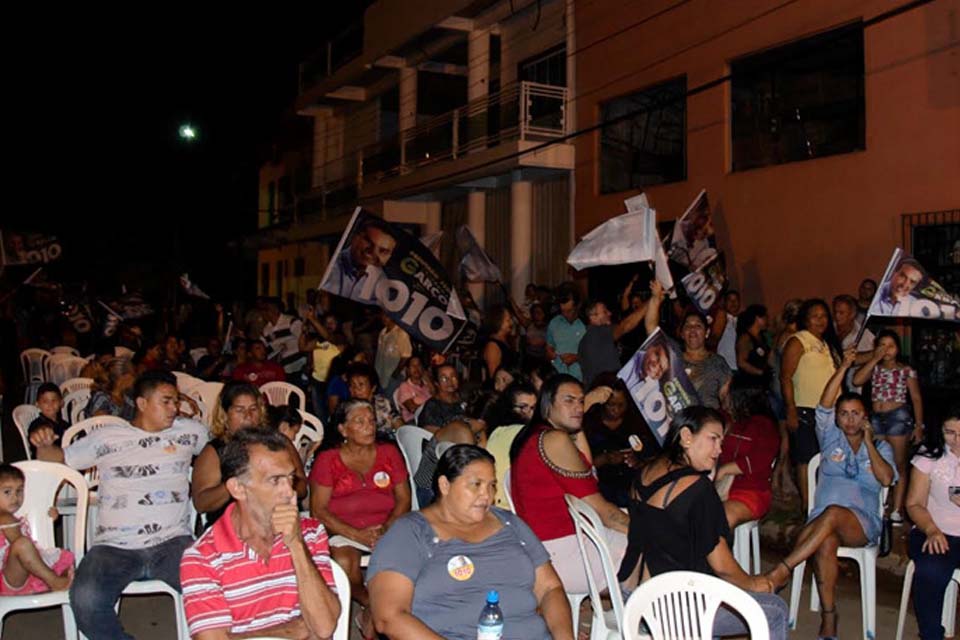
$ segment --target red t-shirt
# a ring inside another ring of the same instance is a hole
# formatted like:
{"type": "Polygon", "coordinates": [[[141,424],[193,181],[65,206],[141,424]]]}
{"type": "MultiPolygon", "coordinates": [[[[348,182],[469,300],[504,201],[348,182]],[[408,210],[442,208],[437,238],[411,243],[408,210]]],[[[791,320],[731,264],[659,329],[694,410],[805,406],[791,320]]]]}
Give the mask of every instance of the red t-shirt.
{"type": "Polygon", "coordinates": [[[755,415],[742,422],[734,423],[724,438],[718,465],[735,462],[744,473],[735,477],[731,489],[771,492],[772,463],[778,454],[780,441],[777,425],[768,417],[761,415],[755,415]]]}
{"type": "MultiPolygon", "coordinates": [[[[575,527],[563,496],[568,493],[581,498],[600,492],[592,467],[590,476],[583,478],[568,477],[552,463],[548,463],[541,451],[541,438],[552,428],[542,424],[524,444],[517,458],[511,465],[511,494],[518,514],[531,528],[541,541],[547,541],[575,534],[575,527]]],[[[581,457],[589,467],[588,462],[581,452],[581,457]]]]}
{"type": "Polygon", "coordinates": [[[234,370],[232,376],[234,380],[238,380],[248,382],[259,387],[269,382],[286,381],[286,375],[283,367],[276,363],[271,361],[266,361],[259,363],[250,362],[237,366],[234,370]]]}
{"type": "Polygon", "coordinates": [[[408,477],[405,462],[395,445],[384,443],[376,444],[376,459],[370,470],[362,476],[345,465],[340,456],[339,448],[322,452],[315,461],[310,476],[310,481],[322,486],[333,487],[328,507],[332,514],[349,525],[359,529],[384,524],[395,506],[394,488],[397,484],[406,482],[408,477]]]}

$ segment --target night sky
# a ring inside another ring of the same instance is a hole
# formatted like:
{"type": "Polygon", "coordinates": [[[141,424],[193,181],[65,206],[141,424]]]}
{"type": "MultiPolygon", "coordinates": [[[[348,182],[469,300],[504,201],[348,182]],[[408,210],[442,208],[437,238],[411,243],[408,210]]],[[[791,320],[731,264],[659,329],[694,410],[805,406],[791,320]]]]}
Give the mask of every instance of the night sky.
{"type": "Polygon", "coordinates": [[[285,110],[290,110],[297,93],[297,65],[343,25],[362,16],[362,1],[320,4],[310,13],[291,7],[258,7],[261,15],[201,15],[167,6],[155,8],[166,13],[147,16],[58,15],[58,27],[26,27],[31,32],[12,59],[8,57],[7,100],[12,109],[8,139],[12,138],[14,175],[2,219],[2,227],[57,233],[64,245],[64,260],[48,269],[52,277],[65,280],[84,278],[103,284],[187,270],[201,287],[231,295],[253,291],[256,266],[248,261],[244,267],[227,242],[256,228],[258,165],[269,156],[271,140],[285,110]],[[182,143],[177,132],[183,122],[194,124],[200,137],[191,144],[182,143]]]}

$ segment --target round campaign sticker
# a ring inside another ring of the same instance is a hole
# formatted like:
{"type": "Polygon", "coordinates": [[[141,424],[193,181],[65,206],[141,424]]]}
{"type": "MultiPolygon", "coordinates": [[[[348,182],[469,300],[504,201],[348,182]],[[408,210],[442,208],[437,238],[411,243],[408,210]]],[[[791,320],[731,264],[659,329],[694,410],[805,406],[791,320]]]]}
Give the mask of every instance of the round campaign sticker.
{"type": "Polygon", "coordinates": [[[390,484],[390,477],[388,473],[384,471],[378,471],[373,477],[374,484],[379,488],[387,488],[390,484]]]}
{"type": "Polygon", "coordinates": [[[451,558],[447,564],[447,569],[450,576],[458,581],[465,581],[470,579],[474,572],[474,565],[468,556],[459,555],[451,558]]]}
{"type": "Polygon", "coordinates": [[[835,448],[830,456],[831,460],[837,463],[843,462],[845,459],[845,455],[843,449],[839,448],[835,448]]]}

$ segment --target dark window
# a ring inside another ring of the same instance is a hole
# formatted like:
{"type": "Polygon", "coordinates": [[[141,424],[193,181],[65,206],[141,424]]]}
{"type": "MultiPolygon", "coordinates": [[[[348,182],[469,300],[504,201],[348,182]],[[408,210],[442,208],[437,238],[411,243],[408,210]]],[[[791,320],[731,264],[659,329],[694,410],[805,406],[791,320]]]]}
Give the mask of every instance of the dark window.
{"type": "Polygon", "coordinates": [[[294,260],[294,267],[293,265],[294,273],[294,277],[302,277],[305,272],[305,259],[302,257],[296,257],[294,260]]]}
{"type": "Polygon", "coordinates": [[[566,48],[564,44],[522,61],[518,66],[518,76],[519,80],[564,87],[566,86],[566,48]]]}
{"type": "Polygon", "coordinates": [[[282,297],[283,293],[284,267],[284,261],[277,261],[276,264],[275,280],[276,282],[276,290],[275,297],[282,297]]]}
{"type": "Polygon", "coordinates": [[[680,77],[623,97],[613,99],[601,105],[601,114],[604,125],[601,131],[600,184],[601,193],[609,193],[684,180],[686,176],[685,129],[686,77],[680,77]]]}
{"type": "Polygon", "coordinates": [[[733,61],[731,65],[732,85],[732,142],[734,171],[804,160],[865,149],[864,53],[862,22],[733,61]]]}

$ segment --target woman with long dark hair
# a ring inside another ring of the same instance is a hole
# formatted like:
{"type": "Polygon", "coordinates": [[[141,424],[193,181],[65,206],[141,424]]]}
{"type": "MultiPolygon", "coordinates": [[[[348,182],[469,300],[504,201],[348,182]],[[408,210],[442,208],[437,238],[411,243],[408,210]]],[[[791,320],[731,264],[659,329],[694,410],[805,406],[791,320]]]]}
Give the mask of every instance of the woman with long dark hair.
{"type": "Polygon", "coordinates": [[[806,477],[808,463],[819,451],[815,429],[815,409],[825,386],[835,371],[840,361],[840,345],[833,328],[829,305],[823,299],[809,299],[802,304],[798,312],[798,332],[788,339],[784,348],[780,376],[781,392],[784,400],[791,461],[795,468],[797,484],[801,494],[803,511],[806,512],[809,500],[806,477]]]}
{"type": "MultiPolygon", "coordinates": [[[[727,542],[730,532],[723,506],[709,477],[720,455],[723,436],[723,417],[718,411],[704,406],[692,406],[683,409],[675,415],[665,439],[662,453],[644,466],[636,477],[632,492],[628,545],[618,576],[621,582],[635,583],[671,571],[695,571],[717,576],[749,592],[759,603],[767,618],[771,638],[782,640],[787,637],[788,616],[786,603],[772,592],[774,587],[766,576],[752,576],[745,574],[733,557],[727,542]]],[[[737,616],[721,608],[717,612],[712,633],[714,637],[745,634],[746,628],[737,616]]]]}

